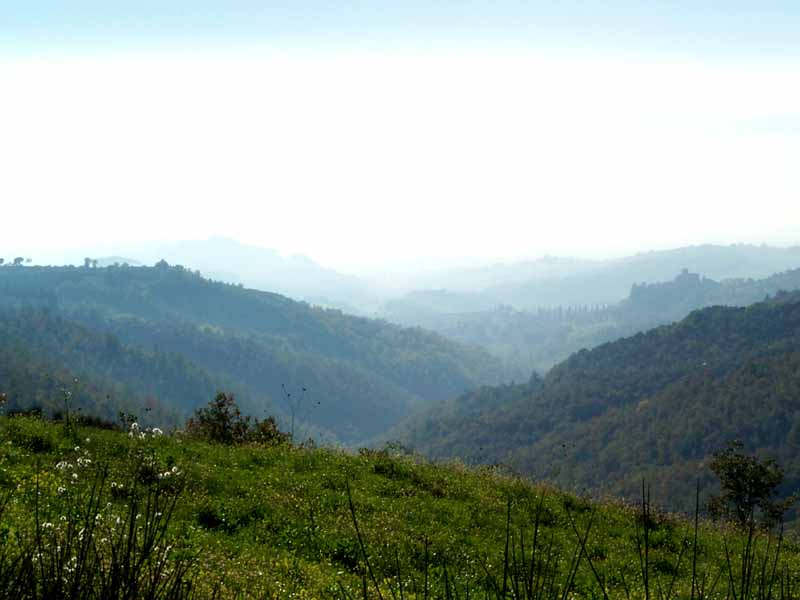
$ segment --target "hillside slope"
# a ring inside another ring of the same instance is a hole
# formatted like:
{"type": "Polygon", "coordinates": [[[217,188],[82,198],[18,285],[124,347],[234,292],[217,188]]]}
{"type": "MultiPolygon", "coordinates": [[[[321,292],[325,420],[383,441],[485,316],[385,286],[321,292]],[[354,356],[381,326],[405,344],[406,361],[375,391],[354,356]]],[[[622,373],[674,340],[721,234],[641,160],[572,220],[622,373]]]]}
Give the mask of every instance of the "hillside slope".
{"type": "MultiPolygon", "coordinates": [[[[242,402],[255,413],[281,406],[284,413],[294,412],[299,419],[334,432],[343,441],[353,443],[381,432],[424,402],[450,397],[481,384],[498,383],[509,377],[496,360],[480,349],[468,347],[418,329],[408,329],[378,321],[348,316],[339,311],[319,309],[278,295],[210,281],[189,270],[162,264],[156,267],[60,268],[0,268],[0,307],[41,306],[97,332],[112,334],[120,343],[150,353],[178,354],[203,371],[210,381],[235,381],[251,402],[242,402]]],[[[209,398],[185,394],[176,403],[183,408],[203,405],[209,398]]]]}
{"type": "MultiPolygon", "coordinates": [[[[696,476],[698,465],[730,439],[740,439],[750,448],[782,457],[788,469],[787,489],[800,490],[800,293],[792,293],[745,308],[713,307],[694,312],[682,321],[575,354],[549,372],[541,386],[518,388],[512,397],[479,411],[459,409],[459,403],[481,404],[471,395],[431,410],[395,432],[402,441],[434,457],[460,456],[471,462],[503,462],[524,473],[557,481],[566,486],[631,494],[644,474],[657,475],[659,481],[669,481],[674,499],[684,495],[696,476]]],[[[494,388],[486,389],[483,396],[494,394],[494,388]]]]}
{"type": "Polygon", "coordinates": [[[41,308],[0,309],[0,391],[6,398],[6,409],[10,411],[41,410],[48,414],[81,414],[115,422],[120,411],[138,415],[144,422],[178,426],[193,407],[193,401],[211,397],[219,389],[239,390],[229,381],[213,378],[180,355],[162,352],[150,353],[124,346],[113,335],[96,332],[41,308]]]}
{"type": "MultiPolygon", "coordinates": [[[[141,545],[130,554],[117,551],[116,541],[136,522],[143,536],[155,530],[168,561],[167,578],[184,559],[195,598],[486,598],[495,600],[536,596],[523,590],[541,589],[545,598],[603,598],[599,580],[610,598],[656,598],[656,590],[672,589],[669,598],[688,598],[700,580],[709,597],[723,597],[731,578],[739,586],[740,553],[746,537],[721,525],[700,521],[695,549],[691,520],[653,510],[644,519],[639,509],[614,502],[594,503],[551,487],[529,483],[494,469],[470,470],[460,465],[436,465],[386,450],[355,454],[286,444],[224,446],[186,435],[129,434],[84,427],[72,429],[35,419],[0,417],[0,484],[10,495],[0,514],[0,528],[14,542],[0,548],[6,559],[27,541],[59,548],[63,553],[43,553],[44,565],[54,556],[72,567],[99,552],[98,570],[108,569],[109,562],[142,557],[141,545]],[[639,559],[644,527],[649,540],[645,577],[639,559]],[[733,557],[726,562],[726,547],[733,557]]],[[[779,564],[775,588],[796,590],[800,549],[794,537],[784,540],[779,558],[773,549],[765,558],[766,537],[758,534],[752,594],[743,598],[770,598],[759,576],[762,562],[779,564]]],[[[56,575],[70,583],[82,574],[82,569],[33,569],[25,583],[56,575]]],[[[78,597],[85,597],[96,570],[86,569],[78,597]]],[[[0,591],[0,598],[26,598],[34,595],[12,595],[7,584],[0,591]]],[[[0,562],[0,575],[13,572],[13,561],[0,562]]],[[[65,597],[46,592],[35,597],[65,597]]],[[[141,561],[139,567],[148,574],[148,563],[141,561]]]]}

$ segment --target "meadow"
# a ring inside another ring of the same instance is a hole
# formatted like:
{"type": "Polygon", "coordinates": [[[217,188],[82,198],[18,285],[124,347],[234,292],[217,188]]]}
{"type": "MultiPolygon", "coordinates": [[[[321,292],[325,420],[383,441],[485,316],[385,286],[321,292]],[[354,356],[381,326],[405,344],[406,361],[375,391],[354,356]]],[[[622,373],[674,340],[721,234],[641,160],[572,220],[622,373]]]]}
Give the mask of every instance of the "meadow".
{"type": "Polygon", "coordinates": [[[544,598],[793,598],[800,569],[800,542],[793,531],[740,531],[731,525],[660,512],[645,490],[639,502],[596,502],[518,478],[499,467],[468,468],[458,463],[432,464],[396,446],[351,452],[289,442],[284,438],[229,444],[210,441],[195,434],[141,428],[132,418],[115,428],[22,415],[0,418],[0,598],[544,598]]]}

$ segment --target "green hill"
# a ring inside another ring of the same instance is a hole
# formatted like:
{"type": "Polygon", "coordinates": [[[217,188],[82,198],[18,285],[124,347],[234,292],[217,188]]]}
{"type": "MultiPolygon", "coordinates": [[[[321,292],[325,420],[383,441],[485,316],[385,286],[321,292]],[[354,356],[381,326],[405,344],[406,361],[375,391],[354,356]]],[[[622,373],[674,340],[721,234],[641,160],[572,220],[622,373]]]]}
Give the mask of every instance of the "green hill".
{"type": "Polygon", "coordinates": [[[541,384],[486,389],[436,407],[393,432],[403,442],[433,457],[461,457],[473,463],[504,463],[525,474],[556,481],[565,486],[629,495],[635,492],[643,476],[666,483],[672,503],[686,497],[704,461],[729,440],[740,439],[749,448],[781,457],[787,468],[786,492],[800,489],[800,293],[792,293],[744,308],[714,307],[695,311],[683,321],[577,353],[550,371],[541,384]],[[486,408],[474,409],[488,398],[486,408]]]}
{"type": "Polygon", "coordinates": [[[784,538],[777,554],[765,535],[755,531],[755,545],[732,528],[700,521],[696,536],[690,519],[644,507],[591,502],[550,487],[531,484],[493,469],[469,470],[460,465],[435,465],[387,450],[350,453],[286,444],[225,446],[182,435],[161,435],[132,426],[129,433],[51,423],[27,417],[0,417],[0,535],[0,598],[54,597],[101,597],[96,590],[105,589],[106,597],[207,598],[527,598],[663,597],[670,598],[709,597],[762,598],[795,598],[800,549],[794,535],[784,538]]]}
{"type": "MultiPolygon", "coordinates": [[[[259,415],[265,410],[296,414],[297,419],[332,432],[340,440],[352,443],[381,432],[425,402],[449,397],[481,384],[502,382],[507,376],[497,360],[477,348],[467,347],[419,329],[408,329],[378,321],[348,316],[339,311],[319,309],[278,295],[210,281],[189,270],[162,264],[156,267],[56,268],[7,267],[0,269],[0,306],[15,309],[22,306],[45,307],[65,320],[79,323],[93,335],[110,334],[121,346],[151,356],[179,356],[201,381],[190,386],[170,381],[171,389],[156,385],[160,380],[140,370],[137,375],[156,386],[150,391],[165,407],[183,413],[208,401],[207,388],[234,382],[245,408],[259,415]]],[[[97,355],[85,358],[87,376],[111,373],[108,358],[96,344],[97,355]]]]}
{"type": "Polygon", "coordinates": [[[239,390],[233,383],[220,379],[214,379],[180,355],[162,352],[151,353],[123,345],[113,335],[94,331],[64,318],[46,308],[0,309],[0,389],[7,397],[7,409],[12,411],[37,409],[49,414],[71,411],[109,420],[116,420],[120,411],[139,414],[146,421],[178,425],[195,405],[186,399],[213,397],[218,389],[239,390]]]}

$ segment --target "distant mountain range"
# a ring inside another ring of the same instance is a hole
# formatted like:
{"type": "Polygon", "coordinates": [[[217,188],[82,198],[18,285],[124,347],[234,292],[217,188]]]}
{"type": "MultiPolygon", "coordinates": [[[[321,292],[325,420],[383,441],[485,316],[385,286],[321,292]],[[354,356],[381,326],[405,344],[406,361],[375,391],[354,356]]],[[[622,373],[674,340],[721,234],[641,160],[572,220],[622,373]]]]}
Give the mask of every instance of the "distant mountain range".
{"type": "Polygon", "coordinates": [[[718,281],[685,270],[672,280],[658,283],[633,285],[626,300],[609,305],[583,305],[531,310],[517,310],[508,306],[455,314],[435,313],[419,319],[418,324],[459,342],[483,346],[510,365],[544,372],[574,352],[681,319],[696,309],[714,305],[745,306],[782,290],[789,291],[800,289],[800,269],[793,269],[761,279],[726,279],[718,281]]]}
{"type": "Polygon", "coordinates": [[[537,259],[469,267],[435,268],[420,264],[357,277],[343,274],[322,266],[302,255],[283,256],[275,250],[243,244],[229,238],[216,237],[208,239],[112,246],[102,251],[79,251],[62,255],[60,261],[82,266],[86,252],[99,261],[97,266],[109,266],[114,264],[151,265],[162,259],[200,272],[208,278],[280,294],[326,307],[338,308],[352,314],[381,317],[401,324],[426,326],[436,316],[493,310],[499,306],[509,306],[517,310],[608,304],[625,300],[633,284],[652,283],[670,280],[684,268],[715,280],[735,278],[762,278],[777,272],[800,267],[800,246],[778,247],[739,244],[726,246],[704,245],[649,252],[611,260],[590,260],[566,257],[545,256],[537,259]]]}
{"type": "Polygon", "coordinates": [[[761,278],[786,270],[800,268],[800,246],[783,248],[738,244],[729,246],[704,245],[644,253],[618,259],[602,261],[586,261],[548,257],[535,261],[442,273],[428,289],[417,288],[406,295],[395,298],[385,304],[383,317],[405,324],[428,326],[436,316],[492,310],[502,305],[521,310],[613,304],[626,298],[632,286],[636,284],[670,281],[682,268],[716,280],[736,278],[761,278]]]}
{"type": "Polygon", "coordinates": [[[365,314],[380,304],[365,282],[323,267],[303,255],[283,256],[275,250],[243,244],[229,238],[213,237],[208,239],[132,244],[123,244],[110,248],[114,254],[108,255],[97,249],[67,253],[60,258],[60,262],[83,265],[85,253],[98,260],[98,267],[127,264],[133,266],[152,265],[161,260],[201,273],[205,277],[226,283],[241,284],[250,288],[282,294],[295,299],[310,301],[318,305],[344,309],[353,314],[365,314]]]}

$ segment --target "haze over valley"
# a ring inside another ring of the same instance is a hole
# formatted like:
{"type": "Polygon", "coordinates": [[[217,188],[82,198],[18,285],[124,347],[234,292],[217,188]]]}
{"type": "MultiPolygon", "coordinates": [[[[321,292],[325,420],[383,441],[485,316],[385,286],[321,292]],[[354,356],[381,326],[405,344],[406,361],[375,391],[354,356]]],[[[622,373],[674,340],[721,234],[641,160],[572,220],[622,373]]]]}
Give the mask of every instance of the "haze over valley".
{"type": "Polygon", "coordinates": [[[12,2],[0,9],[0,599],[391,598],[791,600],[800,597],[800,40],[800,11],[793,3],[581,2],[229,2],[12,2]]]}

